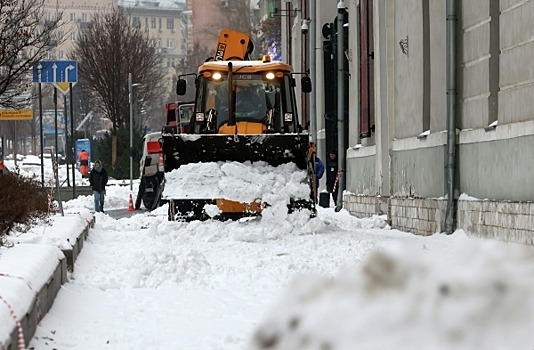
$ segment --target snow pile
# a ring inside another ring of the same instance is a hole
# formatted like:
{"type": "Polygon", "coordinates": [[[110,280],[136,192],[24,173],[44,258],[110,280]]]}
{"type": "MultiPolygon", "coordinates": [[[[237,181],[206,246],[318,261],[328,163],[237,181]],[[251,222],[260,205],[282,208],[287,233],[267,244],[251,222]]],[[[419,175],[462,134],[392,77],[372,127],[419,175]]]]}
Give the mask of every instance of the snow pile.
{"type": "Polygon", "coordinates": [[[183,165],[179,168],[165,174],[166,182],[163,196],[167,198],[174,198],[209,199],[222,198],[242,202],[252,202],[257,199],[273,204],[283,198],[285,203],[289,197],[301,198],[309,197],[310,191],[309,186],[306,181],[306,171],[299,170],[293,162],[274,167],[265,162],[246,163],[234,162],[209,162],[207,163],[194,163],[183,165]]]}
{"type": "MultiPolygon", "coordinates": [[[[335,278],[316,275],[298,277],[287,290],[270,317],[256,330],[247,349],[321,349],[342,350],[365,349],[396,349],[402,344],[402,349],[530,349],[534,343],[534,287],[531,282],[534,278],[534,254],[531,247],[517,245],[503,246],[501,242],[466,241],[456,254],[462,259],[452,260],[441,254],[424,255],[404,245],[396,245],[373,251],[360,268],[345,269],[335,278]]],[[[461,230],[454,235],[462,235],[461,230]]]]}
{"type": "MultiPolygon", "coordinates": [[[[133,191],[130,191],[130,187],[126,185],[119,185],[109,184],[106,188],[106,192],[104,208],[105,212],[107,210],[119,208],[127,208],[129,203],[129,195],[132,194],[133,201],[136,201],[137,192],[139,185],[139,180],[134,180],[133,185],[133,191]]],[[[73,199],[63,203],[63,208],[66,210],[70,209],[83,208],[94,210],[94,197],[91,195],[85,196],[81,195],[73,199]]],[[[117,182],[112,180],[109,182],[117,182]]]]}
{"type": "MultiPolygon", "coordinates": [[[[95,287],[103,290],[123,288],[153,288],[192,285],[208,285],[212,283],[209,279],[213,273],[214,263],[207,253],[201,251],[204,244],[218,250],[217,245],[230,245],[246,243],[266,243],[274,245],[302,236],[301,242],[307,241],[306,235],[324,234],[325,247],[332,238],[326,233],[340,230],[350,219],[353,228],[368,225],[372,222],[349,216],[336,218],[332,209],[320,209],[321,214],[310,220],[308,211],[299,211],[286,216],[275,225],[268,224],[261,218],[257,218],[223,222],[216,220],[185,222],[177,222],[167,221],[167,204],[151,212],[141,212],[133,217],[116,220],[104,214],[96,213],[97,229],[93,229],[88,239],[98,252],[99,268],[85,271],[84,266],[79,266],[75,277],[78,284],[95,287]],[[110,240],[114,242],[128,241],[128,245],[118,249],[116,244],[109,244],[110,240]],[[115,272],[102,268],[104,266],[113,266],[115,272]]],[[[245,258],[247,253],[243,252],[240,257],[250,263],[256,263],[257,257],[245,258]]],[[[384,222],[376,218],[373,222],[379,227],[384,227],[384,222]]],[[[232,272],[227,270],[224,275],[227,280],[232,272]]],[[[306,243],[302,243],[299,248],[304,249],[306,243]]],[[[243,248],[252,249],[250,245],[243,248]]],[[[324,260],[321,265],[327,266],[324,260]]]]}
{"type": "MultiPolygon", "coordinates": [[[[256,163],[247,162],[243,163],[237,162],[220,162],[194,163],[183,165],[179,168],[165,174],[165,187],[163,193],[163,198],[187,199],[216,199],[221,198],[246,203],[257,201],[268,204],[267,208],[262,211],[263,220],[277,222],[287,216],[287,205],[291,198],[306,199],[310,198],[310,188],[307,182],[307,172],[299,169],[293,162],[274,167],[265,162],[261,161],[256,163]]],[[[213,217],[220,213],[215,205],[207,205],[205,209],[207,214],[213,217]]]]}
{"type": "MultiPolygon", "coordinates": [[[[13,172],[18,173],[24,177],[33,179],[39,182],[41,181],[41,160],[38,156],[31,155],[21,156],[15,165],[15,160],[5,160],[4,163],[9,170],[13,172]]],[[[43,161],[44,175],[44,181],[46,186],[55,186],[55,180],[52,159],[45,157],[43,161]]],[[[67,184],[66,180],[68,176],[71,184],[72,184],[72,165],[60,164],[62,165],[58,165],[58,174],[61,186],[66,186],[67,184]]],[[[82,177],[78,169],[75,169],[74,173],[77,185],[88,185],[88,180],[83,178],[82,177]]]]}

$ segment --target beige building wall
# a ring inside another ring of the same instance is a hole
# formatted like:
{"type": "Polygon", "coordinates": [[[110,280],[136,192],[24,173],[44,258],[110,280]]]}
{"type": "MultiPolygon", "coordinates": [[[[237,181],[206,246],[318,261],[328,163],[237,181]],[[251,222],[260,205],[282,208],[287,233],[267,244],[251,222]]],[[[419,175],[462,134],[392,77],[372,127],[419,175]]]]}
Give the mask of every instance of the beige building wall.
{"type": "Polygon", "coordinates": [[[184,13],[185,7],[165,7],[159,7],[158,2],[143,1],[141,6],[124,6],[125,11],[129,14],[133,24],[141,27],[148,35],[153,45],[155,46],[162,57],[162,70],[165,75],[166,82],[162,85],[168,87],[168,91],[173,91],[176,78],[176,67],[187,54],[187,39],[188,35],[187,18],[187,13],[184,13]]]}
{"type": "Polygon", "coordinates": [[[62,20],[64,24],[59,32],[59,38],[62,42],[58,47],[50,51],[47,58],[61,60],[68,59],[74,43],[78,37],[78,24],[90,23],[92,19],[93,14],[99,12],[108,10],[118,5],[116,0],[104,0],[90,1],[82,0],[50,0],[45,4],[46,18],[50,20],[54,19],[58,12],[63,12],[62,20]]]}

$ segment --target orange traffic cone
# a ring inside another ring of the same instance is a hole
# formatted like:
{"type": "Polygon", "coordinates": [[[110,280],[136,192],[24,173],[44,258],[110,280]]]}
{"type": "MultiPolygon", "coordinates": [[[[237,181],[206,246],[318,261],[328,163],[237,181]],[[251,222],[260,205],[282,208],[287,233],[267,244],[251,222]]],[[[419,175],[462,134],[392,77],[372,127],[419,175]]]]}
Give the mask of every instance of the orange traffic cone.
{"type": "Polygon", "coordinates": [[[129,194],[129,202],[128,211],[135,211],[135,209],[133,203],[132,194],[129,194]]]}

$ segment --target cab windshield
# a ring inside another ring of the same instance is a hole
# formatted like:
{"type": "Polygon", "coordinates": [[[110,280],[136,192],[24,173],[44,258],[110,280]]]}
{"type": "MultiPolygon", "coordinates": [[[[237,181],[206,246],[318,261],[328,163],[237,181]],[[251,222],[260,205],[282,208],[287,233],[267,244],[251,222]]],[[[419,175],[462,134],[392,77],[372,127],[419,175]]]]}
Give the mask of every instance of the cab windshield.
{"type": "Polygon", "coordinates": [[[285,113],[294,113],[293,108],[293,98],[290,93],[289,80],[288,76],[268,80],[261,74],[233,74],[232,94],[230,95],[228,91],[228,78],[225,74],[218,80],[201,77],[201,84],[204,84],[204,93],[197,95],[197,110],[207,113],[211,111],[215,112],[217,119],[219,125],[229,120],[229,105],[230,101],[234,101],[233,109],[236,121],[252,121],[279,124],[278,120],[285,113]]]}

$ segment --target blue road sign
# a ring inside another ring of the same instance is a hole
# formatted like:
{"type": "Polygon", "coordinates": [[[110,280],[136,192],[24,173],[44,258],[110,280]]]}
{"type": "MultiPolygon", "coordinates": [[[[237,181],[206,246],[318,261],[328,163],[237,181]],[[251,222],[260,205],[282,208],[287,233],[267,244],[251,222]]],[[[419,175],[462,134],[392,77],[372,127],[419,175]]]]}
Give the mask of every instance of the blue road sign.
{"type": "Polygon", "coordinates": [[[78,75],[77,68],[77,61],[71,60],[61,60],[55,61],[47,60],[44,60],[33,63],[33,82],[40,83],[76,83],[78,75]]]}

